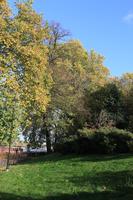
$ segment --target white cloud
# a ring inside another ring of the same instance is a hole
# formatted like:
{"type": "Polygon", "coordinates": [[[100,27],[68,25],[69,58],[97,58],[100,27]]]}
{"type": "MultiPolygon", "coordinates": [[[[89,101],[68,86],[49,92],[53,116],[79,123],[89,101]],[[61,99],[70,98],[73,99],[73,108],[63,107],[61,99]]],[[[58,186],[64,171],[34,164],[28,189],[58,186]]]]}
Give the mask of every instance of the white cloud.
{"type": "Polygon", "coordinates": [[[133,12],[130,12],[130,13],[126,15],[123,19],[123,21],[129,24],[133,24],[133,12]]]}

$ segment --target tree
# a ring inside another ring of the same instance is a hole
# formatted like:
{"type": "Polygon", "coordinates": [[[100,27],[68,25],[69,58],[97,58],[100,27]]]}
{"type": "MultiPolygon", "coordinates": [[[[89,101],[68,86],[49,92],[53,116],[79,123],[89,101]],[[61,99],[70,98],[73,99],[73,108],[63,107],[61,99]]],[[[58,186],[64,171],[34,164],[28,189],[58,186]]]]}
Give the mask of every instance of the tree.
{"type": "Polygon", "coordinates": [[[93,50],[91,50],[88,55],[88,64],[86,69],[87,77],[87,91],[88,89],[91,93],[91,91],[95,91],[101,87],[102,87],[109,82],[109,77],[110,73],[108,68],[104,66],[104,62],[105,58],[101,55],[97,53],[93,50]]]}
{"type": "MultiPolygon", "coordinates": [[[[62,29],[60,25],[57,23],[53,23],[49,25],[47,22],[46,26],[49,33],[49,34],[46,40],[44,40],[44,44],[46,44],[48,51],[48,58],[47,67],[49,71],[48,74],[50,73],[53,79],[53,69],[55,65],[55,60],[56,62],[59,56],[59,53],[58,53],[60,49],[59,41],[63,39],[66,35],[67,37],[68,32],[62,29]]],[[[50,140],[49,131],[46,130],[49,129],[47,121],[49,121],[48,118],[49,112],[51,112],[51,102],[47,109],[45,113],[44,111],[42,117],[38,116],[38,118],[42,119],[40,121],[40,131],[38,131],[38,126],[35,127],[34,119],[31,126],[29,129],[34,127],[34,133],[33,131],[29,131],[29,140],[32,146],[35,143],[42,143],[42,140],[43,142],[46,136],[46,142],[48,151],[51,151],[51,147],[50,140]],[[42,120],[43,122],[43,127],[41,124],[42,120]],[[37,140],[37,138],[40,138],[40,141],[37,140]],[[40,137],[37,136],[39,135],[40,137]]],[[[36,120],[38,121],[37,117],[36,120]]],[[[53,85],[52,86],[53,88],[53,85]]]]}
{"type": "MultiPolygon", "coordinates": [[[[87,103],[91,113],[90,120],[94,127],[99,128],[102,126],[119,126],[119,124],[122,120],[123,122],[123,108],[122,95],[120,91],[114,83],[110,83],[100,88],[94,92],[90,93],[88,93],[87,98],[88,102],[87,103]]],[[[89,121],[88,122],[89,124],[89,121]]]]}
{"type": "Polygon", "coordinates": [[[128,120],[128,128],[132,133],[133,131],[133,85],[129,92],[127,96],[125,98],[125,108],[128,120]]]}
{"type": "Polygon", "coordinates": [[[130,130],[131,131],[133,131],[133,125],[132,127],[133,121],[133,116],[132,118],[133,114],[133,93],[132,95],[133,91],[133,73],[125,73],[127,74],[123,74],[122,77],[121,76],[119,80],[118,78],[118,85],[120,89],[122,92],[123,96],[123,100],[125,115],[126,128],[130,130]]]}
{"type": "Polygon", "coordinates": [[[1,5],[0,6],[0,17],[1,25],[0,30],[1,28],[0,39],[0,116],[1,120],[0,125],[0,143],[4,142],[9,144],[9,152],[7,162],[7,169],[9,166],[9,162],[10,150],[12,142],[17,136],[17,133],[20,126],[20,116],[21,111],[20,104],[20,89],[15,72],[14,68],[15,70],[14,64],[15,66],[14,58],[13,54],[10,48],[11,42],[12,44],[13,38],[9,35],[10,29],[10,21],[11,23],[10,16],[10,10],[6,2],[7,1],[2,1],[1,5]]]}
{"type": "Polygon", "coordinates": [[[118,80],[118,84],[124,95],[127,95],[128,93],[131,89],[133,85],[133,73],[126,73],[122,75],[118,80]]]}
{"type": "MultiPolygon", "coordinates": [[[[47,28],[42,22],[42,17],[33,10],[31,1],[27,1],[24,3],[17,3],[18,12],[16,16],[14,17],[10,14],[8,5],[4,0],[0,6],[0,20],[1,24],[0,29],[0,86],[2,89],[0,93],[0,98],[1,114],[3,118],[3,122],[1,124],[1,138],[7,138],[3,135],[9,132],[4,131],[5,127],[5,122],[10,128],[10,139],[14,133],[14,129],[17,129],[18,135],[20,131],[20,127],[26,130],[27,125],[29,127],[31,123],[34,116],[37,115],[42,116],[42,113],[46,111],[46,107],[50,99],[49,90],[52,81],[47,69],[47,57],[48,49],[44,43],[48,35],[47,28]],[[15,111],[19,104],[19,108],[20,116],[24,119],[20,122],[15,116],[15,111]],[[11,122],[11,126],[9,125],[11,122]]],[[[11,139],[9,145],[11,147],[11,139]]],[[[9,152],[10,154],[10,147],[9,152]]]]}
{"type": "Polygon", "coordinates": [[[49,24],[48,25],[49,36],[46,42],[46,44],[49,50],[48,57],[48,63],[49,67],[52,67],[57,60],[58,59],[60,58],[60,51],[62,48],[62,42],[64,42],[66,38],[68,38],[70,35],[69,31],[66,30],[62,28],[60,24],[56,22],[51,22],[53,23],[49,24]]]}
{"type": "Polygon", "coordinates": [[[57,137],[57,129],[58,131],[58,136],[64,129],[64,133],[66,133],[72,124],[72,118],[76,115],[80,114],[84,112],[83,99],[84,86],[85,78],[85,68],[88,63],[88,56],[86,50],[84,49],[79,41],[73,40],[61,43],[62,37],[67,36],[67,31],[65,31],[58,26],[54,26],[52,29],[52,43],[51,41],[48,43],[50,52],[49,53],[50,57],[48,65],[52,75],[53,82],[53,86],[51,89],[51,101],[47,109],[47,111],[44,115],[44,124],[43,131],[46,135],[47,141],[48,141],[47,145],[47,149],[50,149],[50,140],[51,130],[57,137]],[[54,28],[56,29],[54,32],[54,28]]]}

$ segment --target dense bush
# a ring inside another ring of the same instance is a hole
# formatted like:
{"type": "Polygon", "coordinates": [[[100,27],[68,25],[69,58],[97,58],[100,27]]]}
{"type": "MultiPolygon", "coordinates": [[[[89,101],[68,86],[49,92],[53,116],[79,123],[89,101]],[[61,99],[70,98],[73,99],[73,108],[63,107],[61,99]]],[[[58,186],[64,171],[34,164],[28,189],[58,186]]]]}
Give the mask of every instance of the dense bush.
{"type": "Polygon", "coordinates": [[[79,131],[79,136],[75,137],[76,136],[69,138],[65,138],[61,141],[56,144],[55,143],[54,149],[56,152],[60,152],[65,154],[72,153],[86,154],[99,153],[103,154],[114,153],[124,153],[133,152],[133,134],[127,131],[114,128],[103,128],[94,130],[90,130],[90,129],[85,128],[79,131]]]}
{"type": "Polygon", "coordinates": [[[100,129],[95,131],[95,134],[94,139],[97,145],[98,149],[101,153],[125,153],[130,152],[129,143],[133,141],[133,134],[127,131],[122,130],[114,128],[110,129],[106,128],[102,129],[100,129]]]}

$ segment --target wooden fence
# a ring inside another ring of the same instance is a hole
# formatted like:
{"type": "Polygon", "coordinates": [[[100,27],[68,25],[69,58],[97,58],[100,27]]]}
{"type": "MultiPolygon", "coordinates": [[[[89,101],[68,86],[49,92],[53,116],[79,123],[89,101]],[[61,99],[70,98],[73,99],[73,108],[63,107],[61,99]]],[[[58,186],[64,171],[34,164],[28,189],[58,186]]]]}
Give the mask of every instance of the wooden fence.
{"type": "MultiPolygon", "coordinates": [[[[16,148],[12,148],[11,150],[9,164],[12,165],[16,164],[16,163],[20,162],[25,159],[27,158],[27,153],[25,153],[21,150],[16,148]]],[[[0,148],[1,152],[0,150],[0,169],[4,169],[5,168],[7,164],[7,160],[8,154],[7,148],[0,148]]]]}

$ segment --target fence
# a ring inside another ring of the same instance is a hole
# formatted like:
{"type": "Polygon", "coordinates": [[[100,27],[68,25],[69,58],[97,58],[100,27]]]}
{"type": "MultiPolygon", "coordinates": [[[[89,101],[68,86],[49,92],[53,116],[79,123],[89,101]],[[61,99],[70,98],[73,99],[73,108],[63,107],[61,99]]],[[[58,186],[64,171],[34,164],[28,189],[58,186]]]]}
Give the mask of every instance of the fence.
{"type": "Polygon", "coordinates": [[[3,159],[1,160],[0,158],[0,169],[4,169],[6,167],[7,163],[7,159],[3,159]]]}
{"type": "MultiPolygon", "coordinates": [[[[27,153],[25,153],[22,151],[16,151],[12,150],[10,154],[9,163],[11,165],[13,165],[17,163],[22,161],[22,160],[26,159],[27,155],[27,153]]],[[[0,169],[5,169],[7,164],[7,160],[8,154],[6,151],[0,151],[0,169]]]]}
{"type": "MultiPolygon", "coordinates": [[[[18,147],[13,147],[15,148],[11,148],[10,157],[9,164],[12,165],[16,164],[26,159],[29,159],[33,157],[38,156],[44,155],[46,154],[46,150],[45,148],[41,149],[36,149],[32,150],[29,152],[23,152],[23,151],[20,147],[16,148],[18,147]]],[[[0,170],[3,169],[5,169],[7,164],[8,150],[9,150],[8,147],[0,147],[0,170]]]]}

